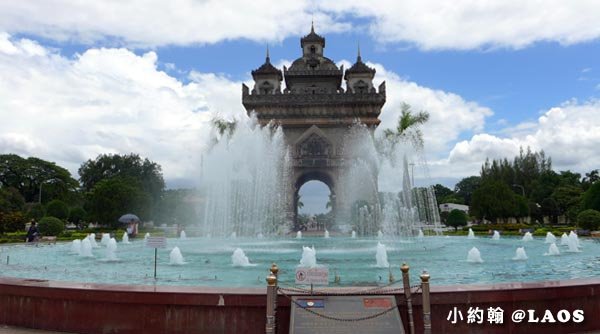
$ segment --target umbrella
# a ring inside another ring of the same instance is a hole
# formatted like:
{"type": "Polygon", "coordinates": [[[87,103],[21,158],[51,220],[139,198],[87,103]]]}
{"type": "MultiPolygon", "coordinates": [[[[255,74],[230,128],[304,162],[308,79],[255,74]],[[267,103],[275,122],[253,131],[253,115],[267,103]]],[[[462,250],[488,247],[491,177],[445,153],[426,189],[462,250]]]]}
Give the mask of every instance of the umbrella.
{"type": "Polygon", "coordinates": [[[133,214],[125,214],[118,219],[119,222],[124,223],[128,223],[132,221],[132,220],[135,221],[140,222],[140,218],[133,214]]]}

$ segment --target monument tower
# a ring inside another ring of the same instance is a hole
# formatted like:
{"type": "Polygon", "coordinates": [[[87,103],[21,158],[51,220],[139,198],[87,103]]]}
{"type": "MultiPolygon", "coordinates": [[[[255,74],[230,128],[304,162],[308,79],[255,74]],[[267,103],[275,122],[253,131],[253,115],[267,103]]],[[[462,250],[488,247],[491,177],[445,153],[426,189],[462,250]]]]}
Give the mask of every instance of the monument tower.
{"type": "Polygon", "coordinates": [[[340,68],[330,59],[324,56],[325,38],[317,34],[311,25],[311,32],[299,40],[303,55],[295,60],[289,68],[283,67],[283,72],[271,64],[268,50],[265,63],[252,72],[255,87],[242,86],[242,102],[249,115],[254,112],[261,126],[272,122],[281,127],[292,157],[292,172],[290,178],[288,214],[295,219],[297,212],[298,191],[303,184],[312,180],[317,180],[326,184],[330,189],[334,214],[341,209],[341,196],[336,196],[343,171],[349,166],[351,160],[344,148],[344,139],[351,127],[358,122],[366,125],[372,134],[380,122],[378,118],[386,99],[384,82],[376,89],[372,83],[376,70],[369,67],[362,61],[359,49],[356,62],[348,69],[340,68]],[[345,88],[341,85],[345,79],[345,88]]]}

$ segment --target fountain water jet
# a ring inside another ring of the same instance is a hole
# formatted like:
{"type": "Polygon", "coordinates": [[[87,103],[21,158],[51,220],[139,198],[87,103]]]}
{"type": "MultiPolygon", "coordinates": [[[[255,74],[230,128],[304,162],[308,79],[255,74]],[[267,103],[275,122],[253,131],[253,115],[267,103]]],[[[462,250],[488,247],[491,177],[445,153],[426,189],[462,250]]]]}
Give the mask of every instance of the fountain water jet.
{"type": "Polygon", "coordinates": [[[548,252],[543,255],[548,256],[556,256],[560,255],[560,252],[556,244],[557,243],[551,243],[549,246],[548,252]]]}
{"type": "Polygon", "coordinates": [[[519,247],[516,250],[515,255],[516,256],[511,259],[515,260],[527,260],[528,258],[525,251],[524,247],[519,247]]]}
{"type": "Polygon", "coordinates": [[[324,234],[324,238],[330,238],[329,231],[327,230],[325,230],[324,234]]]}
{"type": "Polygon", "coordinates": [[[563,233],[561,237],[561,246],[566,246],[570,243],[568,243],[569,238],[566,233],[563,233]]]}
{"type": "Polygon", "coordinates": [[[79,254],[80,256],[85,257],[93,257],[92,250],[92,245],[89,238],[85,238],[81,243],[81,251],[79,254]]]}
{"type": "Polygon", "coordinates": [[[148,232],[147,232],[144,237],[144,240],[146,240],[150,237],[150,233],[148,232]]]}
{"type": "Polygon", "coordinates": [[[307,247],[303,246],[303,251],[302,256],[300,262],[300,266],[303,267],[309,267],[313,268],[317,266],[316,255],[316,251],[314,247],[307,247]]]}
{"type": "Polygon", "coordinates": [[[170,264],[173,265],[181,265],[185,264],[184,259],[180,250],[178,246],[174,247],[170,253],[169,257],[170,259],[170,264]]]}
{"type": "Polygon", "coordinates": [[[106,233],[102,233],[101,244],[101,245],[106,247],[107,246],[110,239],[110,234],[106,233]]]}
{"type": "Polygon", "coordinates": [[[500,233],[496,230],[494,230],[492,238],[492,240],[499,240],[500,238],[500,233]]]}
{"type": "Polygon", "coordinates": [[[89,237],[87,237],[90,243],[92,248],[99,248],[99,247],[96,241],[96,237],[95,233],[92,233],[87,236],[89,237]]]}
{"type": "Polygon", "coordinates": [[[233,253],[231,257],[232,259],[232,265],[236,267],[241,267],[256,266],[256,264],[252,264],[241,248],[236,248],[233,253]]]}
{"type": "Polygon", "coordinates": [[[475,247],[468,251],[467,261],[471,263],[482,263],[484,262],[481,257],[480,251],[475,247]]]}
{"type": "Polygon", "coordinates": [[[110,238],[106,246],[106,260],[109,261],[117,261],[118,259],[115,254],[117,249],[117,243],[115,238],[110,238]]]}
{"type": "Polygon", "coordinates": [[[376,255],[377,267],[382,268],[387,268],[390,266],[388,261],[386,248],[385,245],[378,242],[377,247],[376,255]]]}
{"type": "Polygon", "coordinates": [[[550,244],[555,243],[557,239],[556,238],[551,232],[547,232],[546,236],[545,243],[550,244]]]}
{"type": "Polygon", "coordinates": [[[297,231],[296,235],[296,239],[301,239],[302,237],[302,233],[301,231],[297,231]]]}
{"type": "Polygon", "coordinates": [[[526,242],[534,240],[533,239],[533,237],[531,233],[530,232],[526,232],[523,237],[522,240],[522,241],[526,242]]]}
{"type": "Polygon", "coordinates": [[[470,227],[469,230],[467,238],[470,239],[475,239],[475,236],[473,231],[470,227]]]}
{"type": "Polygon", "coordinates": [[[185,240],[187,238],[186,233],[183,229],[180,233],[180,238],[181,240],[185,240]]]}
{"type": "Polygon", "coordinates": [[[579,243],[577,235],[571,231],[570,235],[567,238],[568,253],[569,252],[576,253],[581,252],[579,248],[579,243]]]}
{"type": "Polygon", "coordinates": [[[383,233],[380,229],[377,234],[379,239],[382,239],[383,237],[383,233]]]}
{"type": "Polygon", "coordinates": [[[73,240],[71,244],[71,248],[70,252],[74,254],[80,254],[81,252],[81,240],[77,239],[75,240],[73,240]]]}
{"type": "Polygon", "coordinates": [[[124,232],[122,238],[122,242],[123,244],[127,244],[131,243],[129,241],[129,237],[127,233],[128,232],[124,232]]]}
{"type": "Polygon", "coordinates": [[[420,239],[422,239],[424,236],[424,234],[421,228],[420,230],[419,228],[418,235],[417,237],[420,239]]]}
{"type": "Polygon", "coordinates": [[[353,229],[351,233],[351,238],[356,238],[356,233],[353,229]]]}

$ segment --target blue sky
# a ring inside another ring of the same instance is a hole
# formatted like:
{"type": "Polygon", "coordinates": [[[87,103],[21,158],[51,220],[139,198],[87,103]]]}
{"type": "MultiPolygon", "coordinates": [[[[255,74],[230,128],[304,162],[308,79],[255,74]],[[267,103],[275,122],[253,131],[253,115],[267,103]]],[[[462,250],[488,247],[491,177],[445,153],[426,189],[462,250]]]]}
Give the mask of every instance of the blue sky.
{"type": "Polygon", "coordinates": [[[441,3],[437,1],[380,1],[371,3],[336,1],[204,1],[179,0],[170,2],[133,0],[102,4],[60,0],[45,1],[3,2],[0,6],[0,147],[0,152],[42,157],[67,167],[75,174],[80,163],[101,153],[122,153],[137,152],[161,164],[170,187],[193,185],[197,179],[199,154],[210,138],[209,121],[215,113],[238,119],[245,114],[240,102],[241,82],[251,82],[250,71],[262,64],[268,44],[272,62],[281,67],[300,56],[299,38],[309,31],[312,19],[318,32],[327,38],[325,55],[346,67],[355,61],[358,42],[364,60],[377,69],[376,82],[387,81],[389,98],[383,111],[381,128],[394,126],[401,101],[431,113],[430,123],[424,128],[428,172],[417,176],[418,183],[441,183],[450,186],[465,176],[477,174],[485,158],[513,157],[521,146],[548,152],[558,170],[568,169],[583,173],[600,166],[600,6],[596,1],[492,1],[484,3],[468,0],[441,3]]]}

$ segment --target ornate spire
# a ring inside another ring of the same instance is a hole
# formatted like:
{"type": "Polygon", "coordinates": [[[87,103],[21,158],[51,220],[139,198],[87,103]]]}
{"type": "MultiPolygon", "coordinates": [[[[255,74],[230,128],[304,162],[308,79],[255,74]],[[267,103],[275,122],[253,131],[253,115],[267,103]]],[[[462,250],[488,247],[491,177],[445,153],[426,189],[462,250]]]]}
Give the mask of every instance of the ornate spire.
{"type": "Polygon", "coordinates": [[[358,42],[357,49],[357,59],[355,63],[345,72],[345,79],[347,79],[348,74],[367,73],[371,75],[371,77],[373,77],[376,71],[374,68],[371,68],[366,65],[362,60],[360,49],[360,45],[358,42]]]}
{"type": "Polygon", "coordinates": [[[267,43],[266,52],[266,63],[270,64],[270,60],[269,47],[267,43]]]}
{"type": "Polygon", "coordinates": [[[311,29],[310,33],[302,38],[301,39],[301,47],[305,44],[310,43],[314,43],[321,44],[323,48],[324,46],[325,48],[325,38],[317,34],[314,29],[314,22],[311,22],[311,29]]]}
{"type": "Polygon", "coordinates": [[[360,49],[360,42],[357,42],[357,62],[362,62],[361,54],[360,49]]]}
{"type": "Polygon", "coordinates": [[[270,51],[268,46],[267,44],[266,52],[266,56],[265,63],[259,67],[259,68],[251,72],[253,77],[257,75],[276,75],[280,81],[281,79],[282,81],[282,74],[281,70],[278,69],[273,66],[270,62],[270,51]]]}

